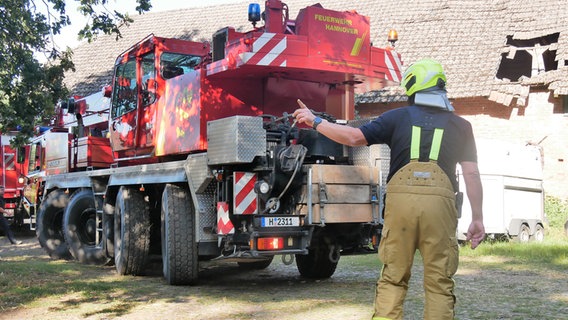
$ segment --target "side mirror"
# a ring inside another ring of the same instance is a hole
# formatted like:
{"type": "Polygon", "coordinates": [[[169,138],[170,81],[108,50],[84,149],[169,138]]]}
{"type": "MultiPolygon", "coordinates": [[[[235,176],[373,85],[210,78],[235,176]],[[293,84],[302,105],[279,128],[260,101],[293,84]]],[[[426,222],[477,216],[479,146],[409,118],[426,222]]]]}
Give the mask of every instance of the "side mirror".
{"type": "Polygon", "coordinates": [[[67,102],[67,109],[69,114],[74,114],[76,110],[75,101],[75,99],[73,98],[69,98],[67,102]]]}
{"type": "Polygon", "coordinates": [[[147,79],[143,91],[142,89],[143,99],[143,105],[146,106],[152,104],[156,101],[157,95],[157,83],[155,79],[151,78],[147,79]]]}
{"type": "Polygon", "coordinates": [[[26,148],[24,147],[19,147],[17,153],[17,163],[21,164],[25,163],[26,152],[26,148]]]}

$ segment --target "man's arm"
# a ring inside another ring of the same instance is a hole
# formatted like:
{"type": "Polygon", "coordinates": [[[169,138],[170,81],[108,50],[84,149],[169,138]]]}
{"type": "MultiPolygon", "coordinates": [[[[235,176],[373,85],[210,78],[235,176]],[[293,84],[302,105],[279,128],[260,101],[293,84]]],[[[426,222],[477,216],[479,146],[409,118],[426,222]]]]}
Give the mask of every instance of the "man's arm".
{"type": "Polygon", "coordinates": [[[485,231],[483,221],[483,213],[482,209],[483,195],[483,191],[478,166],[476,162],[465,161],[460,163],[463,172],[463,176],[466,187],[466,192],[471,206],[472,216],[472,220],[467,232],[466,240],[471,240],[471,246],[474,250],[485,237],[485,231]]]}
{"type": "MultiPolygon", "coordinates": [[[[332,140],[341,144],[352,146],[364,146],[368,144],[365,137],[360,129],[348,126],[331,123],[324,119],[317,127],[317,131],[332,140]]],[[[299,108],[292,114],[299,123],[304,123],[311,127],[315,118],[313,114],[302,101],[298,99],[299,108]]]]}

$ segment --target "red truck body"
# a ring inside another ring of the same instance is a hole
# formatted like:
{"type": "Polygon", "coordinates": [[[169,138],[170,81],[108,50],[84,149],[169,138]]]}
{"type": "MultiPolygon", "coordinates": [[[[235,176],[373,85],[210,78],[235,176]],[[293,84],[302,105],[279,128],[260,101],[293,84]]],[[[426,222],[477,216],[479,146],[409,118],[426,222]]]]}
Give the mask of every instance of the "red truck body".
{"type": "Polygon", "coordinates": [[[2,134],[0,137],[0,185],[4,187],[4,208],[6,211],[5,217],[14,224],[21,225],[23,222],[19,214],[20,206],[20,201],[24,184],[24,178],[26,174],[27,163],[22,161],[18,162],[18,152],[10,145],[10,141],[13,135],[7,134],[2,134]]]}

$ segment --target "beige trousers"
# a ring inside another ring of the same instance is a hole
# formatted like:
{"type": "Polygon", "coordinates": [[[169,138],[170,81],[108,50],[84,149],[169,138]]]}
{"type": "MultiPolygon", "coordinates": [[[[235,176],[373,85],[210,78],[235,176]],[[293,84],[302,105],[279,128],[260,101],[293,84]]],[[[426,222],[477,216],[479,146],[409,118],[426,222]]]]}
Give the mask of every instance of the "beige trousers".
{"type": "Polygon", "coordinates": [[[453,319],[455,302],[453,277],[457,271],[458,261],[458,245],[456,237],[457,217],[454,192],[448,177],[436,163],[411,162],[397,172],[392,178],[387,186],[387,191],[384,224],[379,250],[379,257],[383,263],[383,268],[377,284],[374,319],[403,319],[403,303],[407,292],[415,251],[419,249],[424,263],[424,280],[425,300],[424,319],[453,319]]]}

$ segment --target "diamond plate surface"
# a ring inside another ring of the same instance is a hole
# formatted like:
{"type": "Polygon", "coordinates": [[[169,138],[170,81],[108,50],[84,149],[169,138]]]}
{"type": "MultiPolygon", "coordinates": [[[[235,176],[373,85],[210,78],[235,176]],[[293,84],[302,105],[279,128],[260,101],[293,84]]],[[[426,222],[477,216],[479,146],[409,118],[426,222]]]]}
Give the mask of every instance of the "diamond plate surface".
{"type": "Polygon", "coordinates": [[[242,116],[234,116],[208,122],[207,134],[208,136],[208,165],[226,164],[251,163],[256,156],[261,156],[265,154],[266,142],[266,132],[263,128],[263,123],[262,118],[258,117],[242,116]]]}
{"type": "Polygon", "coordinates": [[[216,229],[217,219],[216,206],[214,205],[215,193],[215,183],[210,183],[203,193],[196,194],[197,197],[199,210],[199,237],[200,241],[209,240],[217,240],[217,236],[212,230],[216,229]]]}
{"type": "MultiPolygon", "coordinates": [[[[366,166],[370,165],[379,167],[381,171],[381,185],[386,185],[386,181],[388,176],[390,165],[390,148],[385,144],[377,144],[377,145],[354,147],[349,148],[349,158],[354,165],[366,166]]],[[[358,127],[373,120],[371,119],[361,119],[357,120],[348,121],[348,125],[354,127],[358,127]]]]}
{"type": "Polygon", "coordinates": [[[184,164],[186,174],[191,191],[197,201],[195,206],[198,220],[197,237],[198,241],[209,240],[216,240],[217,236],[212,231],[216,224],[216,214],[214,202],[215,196],[215,183],[212,182],[213,178],[207,165],[207,158],[205,154],[200,154],[196,155],[189,155],[184,164]]]}

